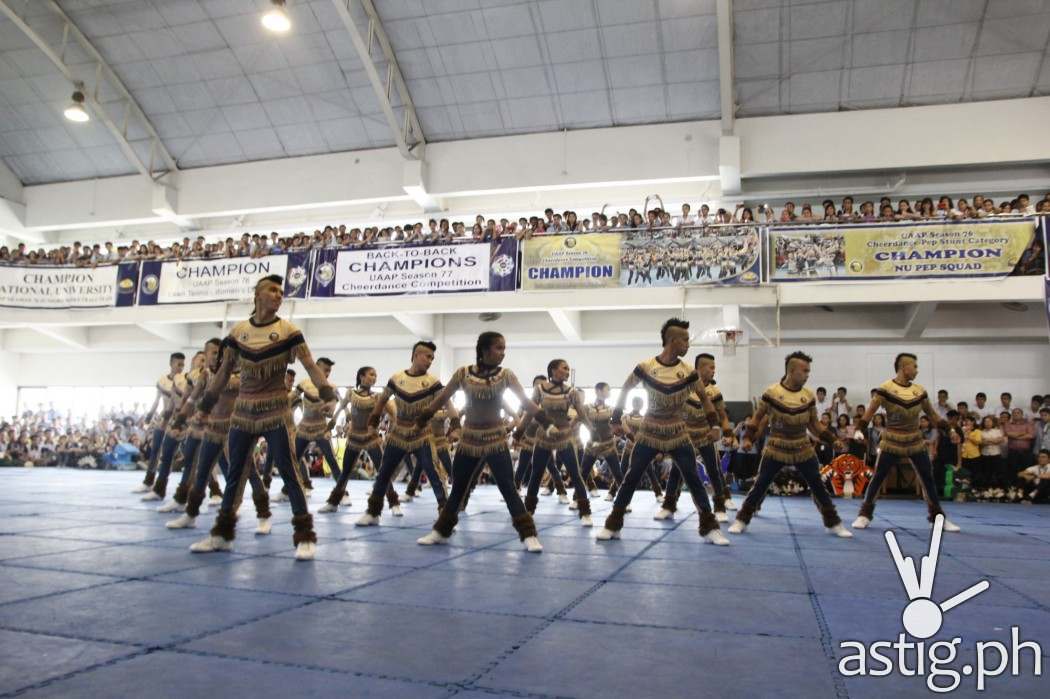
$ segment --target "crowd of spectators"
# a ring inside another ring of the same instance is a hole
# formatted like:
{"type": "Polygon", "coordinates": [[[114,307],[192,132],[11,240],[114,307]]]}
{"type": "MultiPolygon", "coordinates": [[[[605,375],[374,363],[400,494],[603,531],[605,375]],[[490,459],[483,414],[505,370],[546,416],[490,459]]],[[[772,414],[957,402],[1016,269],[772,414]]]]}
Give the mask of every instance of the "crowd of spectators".
{"type": "Polygon", "coordinates": [[[899,199],[895,204],[888,196],[855,204],[853,197],[844,196],[838,204],[829,198],[820,204],[818,216],[811,203],[786,202],[779,211],[765,204],[754,207],[739,203],[733,212],[703,204],[695,211],[689,203],[683,203],[677,215],[664,208],[659,197],[648,197],[642,209],[606,214],[603,209],[580,218],[575,211],[556,212],[548,207],[543,214],[513,219],[476,216],[469,230],[466,223],[445,218],[390,226],[351,227],[331,225],[309,232],[300,232],[290,235],[245,233],[239,238],[229,237],[216,241],[200,235],[165,244],[140,240],[80,244],[32,250],[23,243],[12,248],[0,247],[0,264],[77,266],[86,267],[130,261],[206,259],[259,256],[315,249],[353,247],[393,243],[425,245],[458,242],[488,242],[504,236],[526,239],[542,235],[636,230],[668,232],[672,235],[681,228],[700,229],[707,235],[719,235],[721,226],[735,226],[760,223],[803,224],[852,223],[949,219],[975,219],[1050,213],[1049,192],[1034,205],[1027,193],[997,202],[980,194],[955,200],[947,196],[917,200],[899,199]],[[649,209],[650,198],[660,203],[649,209]]]}
{"type": "Polygon", "coordinates": [[[132,469],[137,457],[148,450],[149,433],[145,423],[145,409],[137,404],[130,409],[119,408],[106,411],[95,418],[74,417],[71,412],[62,413],[51,407],[38,406],[36,410],[26,410],[10,421],[0,420],[0,466],[60,466],[86,468],[115,468],[122,465],[132,469]]]}

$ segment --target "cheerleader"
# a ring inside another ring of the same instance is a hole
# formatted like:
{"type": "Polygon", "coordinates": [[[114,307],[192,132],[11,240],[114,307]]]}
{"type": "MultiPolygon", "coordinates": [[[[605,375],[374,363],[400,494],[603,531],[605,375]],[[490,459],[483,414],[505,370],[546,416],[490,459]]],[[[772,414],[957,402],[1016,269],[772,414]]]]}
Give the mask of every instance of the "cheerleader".
{"type": "Polygon", "coordinates": [[[699,375],[680,360],[689,350],[689,322],[672,317],[661,328],[662,350],[660,354],[638,364],[625,382],[611,420],[615,432],[622,432],[622,413],[628,393],[641,383],[649,396],[649,409],[636,435],[628,467],[605,525],[597,534],[597,540],[607,540],[620,537],[624,517],[637,484],[657,453],[665,453],[671,455],[687,486],[699,513],[699,533],[706,541],[718,545],[728,545],[729,541],[721,533],[703,485],[696,472],[695,456],[684,421],[683,408],[686,400],[699,387],[699,375]]]}
{"type": "Polygon", "coordinates": [[[590,474],[598,460],[603,460],[608,468],[613,478],[613,483],[606,497],[607,500],[612,500],[615,488],[624,479],[619,457],[616,447],[616,439],[611,427],[612,408],[606,404],[610,394],[609,384],[600,381],[596,386],[596,401],[583,407],[593,428],[592,438],[586,449],[582,465],[583,472],[590,474]]]}
{"type": "MultiPolygon", "coordinates": [[[[903,462],[909,462],[920,477],[928,510],[928,521],[933,522],[937,514],[944,515],[933,479],[928,449],[918,425],[920,416],[924,412],[936,427],[943,429],[947,424],[934,409],[924,388],[913,382],[919,372],[915,354],[899,353],[895,359],[896,376],[880,385],[875,391],[867,410],[857,423],[857,430],[864,434],[867,426],[881,406],[886,412],[886,426],[881,435],[879,444],[880,450],[874,474],[865,492],[865,498],[853,527],[861,529],[868,527],[874,515],[875,501],[891,467],[900,467],[903,462]]],[[[944,531],[957,532],[961,529],[944,516],[944,531]]]]}
{"type": "Polygon", "coordinates": [[[810,373],[812,358],[801,352],[789,354],[785,361],[785,374],[781,381],[766,389],[754,414],[747,423],[742,448],[749,449],[759,433],[759,427],[768,416],[769,435],[762,453],[758,477],[738,511],[734,522],[729,529],[730,533],[739,534],[744,532],[778,472],[787,465],[794,465],[806,482],[822,516],[824,525],[831,534],[847,539],[854,535],[844,526],[830,497],[820,478],[820,466],[806,430],[824,441],[841,446],[841,441],[817,419],[815,395],[805,385],[810,373]]]}
{"type": "MultiPolygon", "coordinates": [[[[547,371],[548,381],[536,386],[531,401],[541,406],[544,412],[553,421],[554,429],[537,433],[535,450],[533,456],[534,465],[525,501],[525,508],[533,514],[538,503],[537,495],[543,470],[558,457],[565,464],[574,488],[574,497],[582,526],[592,526],[591,513],[587,487],[581,475],[574,437],[575,432],[569,410],[575,410],[578,418],[586,422],[583,406],[583,393],[573,386],[565,384],[570,375],[569,365],[563,359],[555,359],[548,364],[547,371]]],[[[530,420],[527,415],[525,421],[526,428],[530,420]]]]}
{"type": "MultiPolygon", "coordinates": [[[[372,390],[378,378],[375,369],[369,366],[358,368],[354,387],[348,390],[336,410],[336,415],[349,411],[346,415],[346,445],[344,449],[342,467],[336,482],[325,504],[319,509],[319,513],[336,512],[339,505],[350,506],[348,483],[354,467],[361,455],[366,454],[377,469],[382,462],[382,439],[378,431],[369,425],[369,418],[378,403],[379,395],[372,390]]],[[[386,491],[387,501],[394,516],[403,516],[398,496],[391,484],[386,491]]],[[[393,416],[393,407],[388,403],[385,409],[389,415],[393,416]]],[[[334,429],[334,417],[327,428],[334,429]]]]}
{"type": "MultiPolygon", "coordinates": [[[[448,384],[417,417],[417,424],[426,424],[441,406],[445,405],[456,391],[463,390],[466,396],[462,432],[452,467],[452,490],[433,527],[433,531],[418,539],[420,545],[444,544],[452,534],[458,520],[460,504],[475,473],[483,464],[487,464],[506,503],[519,538],[530,553],[542,551],[533,519],[525,507],[514,485],[513,470],[506,435],[506,427],[501,417],[505,391],[509,390],[517,396],[527,414],[526,420],[534,419],[544,426],[552,424],[538,406],[528,398],[513,372],[500,366],[504,360],[506,348],[505,339],[499,333],[485,332],[478,337],[476,348],[476,364],[458,369],[448,384]]],[[[520,426],[517,431],[520,439],[522,430],[520,426]]]]}

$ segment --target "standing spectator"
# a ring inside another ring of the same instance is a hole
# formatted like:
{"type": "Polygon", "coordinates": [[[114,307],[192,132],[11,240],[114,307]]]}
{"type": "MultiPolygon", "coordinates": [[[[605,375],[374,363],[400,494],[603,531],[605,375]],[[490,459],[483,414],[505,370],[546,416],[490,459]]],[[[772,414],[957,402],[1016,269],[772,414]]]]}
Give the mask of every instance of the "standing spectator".
{"type": "Polygon", "coordinates": [[[1040,421],[1040,410],[1044,402],[1044,397],[1041,395],[1034,395],[1031,399],[1029,408],[1026,412],[1026,417],[1033,421],[1040,421]]]}
{"type": "Polygon", "coordinates": [[[1050,449],[1050,406],[1044,405],[1039,409],[1039,419],[1035,422],[1036,434],[1033,447],[1033,451],[1037,453],[1041,449],[1050,449]]]}
{"type": "Polygon", "coordinates": [[[1002,427],[1007,439],[1007,472],[1016,476],[1018,472],[1032,464],[1032,451],[1036,436],[1035,425],[1025,417],[1024,412],[1021,408],[1014,408],[1011,412],[1010,420],[1002,427]]]}
{"type": "Polygon", "coordinates": [[[948,413],[952,412],[956,409],[948,401],[948,391],[944,389],[940,389],[937,393],[937,401],[933,408],[942,419],[947,419],[948,413]]]}
{"type": "Polygon", "coordinates": [[[962,423],[963,441],[960,447],[961,467],[971,476],[973,488],[982,488],[987,486],[981,455],[982,433],[978,426],[975,416],[971,414],[964,417],[962,423]]]}
{"type": "Polygon", "coordinates": [[[934,483],[942,490],[945,484],[948,466],[954,469],[960,468],[960,446],[964,440],[964,435],[959,423],[959,413],[955,410],[949,410],[944,418],[947,422],[947,426],[939,432],[933,467],[934,483]]]}
{"type": "Polygon", "coordinates": [[[978,392],[975,397],[975,405],[973,409],[974,413],[980,420],[989,415],[994,416],[998,413],[993,407],[987,405],[987,395],[983,392],[978,392]]]}
{"type": "Polygon", "coordinates": [[[989,487],[1000,486],[1004,482],[1005,471],[1003,453],[1003,448],[1006,443],[1006,437],[1000,428],[998,418],[990,414],[982,417],[981,430],[981,444],[982,472],[989,487]]]}
{"type": "Polygon", "coordinates": [[[831,414],[831,402],[827,396],[827,389],[821,386],[816,389],[816,401],[815,405],[818,416],[827,413],[831,414]]]}
{"type": "Polygon", "coordinates": [[[1000,407],[997,409],[1000,413],[1004,412],[1011,413],[1013,408],[1012,403],[1012,394],[1008,392],[1003,392],[1000,397],[1001,403],[1000,407]]]}
{"type": "MultiPolygon", "coordinates": [[[[830,464],[835,455],[831,445],[821,440],[817,439],[811,437],[818,460],[823,467],[830,464]]],[[[831,415],[828,411],[818,412],[820,415],[820,422],[824,429],[832,429],[832,420],[831,415]]]]}
{"type": "Polygon", "coordinates": [[[866,457],[866,463],[872,467],[876,464],[879,446],[882,434],[885,428],[885,414],[875,414],[868,429],[868,441],[866,457]]]}
{"type": "Polygon", "coordinates": [[[849,416],[852,411],[851,406],[847,399],[847,389],[841,386],[837,388],[836,393],[831,402],[831,411],[837,420],[839,416],[844,415],[849,416]]]}

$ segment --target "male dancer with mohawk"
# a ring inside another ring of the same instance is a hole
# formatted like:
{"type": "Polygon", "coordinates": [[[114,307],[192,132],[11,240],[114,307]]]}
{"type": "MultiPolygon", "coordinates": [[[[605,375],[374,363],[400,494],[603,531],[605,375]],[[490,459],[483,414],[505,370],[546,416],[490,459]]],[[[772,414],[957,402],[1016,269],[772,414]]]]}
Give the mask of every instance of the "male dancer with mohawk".
{"type": "Polygon", "coordinates": [[[180,352],[173,352],[169,358],[169,371],[157,380],[155,400],[146,416],[146,421],[150,426],[152,433],[151,447],[147,470],[142,483],[130,492],[137,494],[148,493],[154,485],[157,465],[160,455],[168,421],[176,408],[175,401],[185,387],[185,378],[183,371],[185,364],[185,355],[180,352]]]}
{"type": "Polygon", "coordinates": [[[810,374],[812,358],[801,352],[794,352],[785,358],[785,374],[781,380],[766,389],[753,416],[747,421],[745,434],[741,446],[748,451],[758,435],[760,427],[767,418],[770,432],[761,455],[758,477],[738,511],[735,520],[729,529],[730,533],[739,534],[745,531],[777,473],[786,465],[795,465],[807,483],[828,532],[842,538],[852,538],[852,534],[843,524],[819,474],[819,463],[806,430],[826,443],[843,446],[833,433],[821,424],[817,415],[815,394],[804,386],[810,374]]]}
{"type": "Polygon", "coordinates": [[[229,466],[229,478],[218,516],[209,536],[190,547],[193,552],[231,551],[236,525],[236,507],[241,498],[247,477],[254,468],[252,454],[255,441],[262,436],[274,454],[274,461],[287,487],[292,510],[293,539],[297,560],[313,559],[316,549],[316,537],[292,451],[294,428],[284,377],[289,364],[298,359],[312,380],[322,401],[338,400],[335,391],[313,359],[301,332],[295,325],[276,316],[283,300],[283,277],[271,274],[258,281],[255,290],[255,310],[250,318],[235,325],[225,340],[222,363],[209,385],[201,402],[201,411],[210,413],[230,379],[236,362],[240,365],[240,389],[234,407],[227,447],[229,466]]]}
{"type": "MultiPolygon", "coordinates": [[[[612,416],[612,423],[616,432],[622,434],[622,415],[628,395],[634,387],[641,385],[648,394],[649,408],[637,433],[626,474],[604,526],[597,534],[597,540],[619,539],[624,517],[638,482],[656,454],[661,452],[671,455],[687,486],[699,514],[699,535],[711,544],[724,546],[730,543],[721,532],[702,483],[696,471],[696,458],[684,421],[684,406],[689,397],[702,388],[699,375],[680,359],[689,351],[689,322],[671,317],[661,328],[662,351],[658,355],[639,363],[624,384],[612,416]]],[[[712,409],[709,419],[717,418],[712,409]]]]}

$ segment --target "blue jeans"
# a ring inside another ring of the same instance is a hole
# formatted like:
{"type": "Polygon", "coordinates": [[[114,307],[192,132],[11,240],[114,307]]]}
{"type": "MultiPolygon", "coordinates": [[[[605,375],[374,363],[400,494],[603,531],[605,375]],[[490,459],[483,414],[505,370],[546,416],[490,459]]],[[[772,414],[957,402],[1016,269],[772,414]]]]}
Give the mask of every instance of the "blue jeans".
{"type": "MultiPolygon", "coordinates": [[[[823,517],[825,526],[830,527],[840,523],[835,506],[821,479],[819,472],[820,468],[819,460],[814,456],[805,461],[793,464],[804,479],[816,504],[823,517]]],[[[779,461],[763,455],[760,462],[758,475],[755,482],[738,511],[736,518],[747,524],[763,500],[777,473],[788,464],[779,461]]]]}
{"type": "Polygon", "coordinates": [[[484,465],[488,466],[505,501],[520,539],[536,535],[535,526],[520,497],[514,484],[514,473],[509,450],[503,450],[483,457],[470,456],[458,451],[452,463],[452,489],[447,501],[442,508],[433,528],[444,536],[450,536],[457,522],[461,504],[471,486],[474,476],[484,465]]]}
{"type": "Polygon", "coordinates": [[[155,480],[156,468],[165,434],[164,428],[154,428],[152,432],[150,455],[145,476],[143,482],[146,486],[152,486],[155,480]]]}
{"type": "Polygon", "coordinates": [[[156,480],[153,486],[153,492],[164,498],[172,464],[177,450],[182,452],[184,458],[183,469],[191,467],[192,461],[185,461],[186,456],[195,452],[200,440],[193,440],[192,451],[185,451],[185,444],[193,438],[187,436],[181,440],[165,433],[162,444],[156,480]]]}
{"type": "MultiPolygon", "coordinates": [[[[612,453],[602,457],[607,465],[614,478],[614,484],[620,484],[623,480],[623,473],[621,464],[618,456],[614,450],[612,453]]],[[[591,473],[594,465],[598,460],[595,455],[588,453],[584,457],[581,468],[584,473],[591,473]]]]}
{"type": "Polygon", "coordinates": [[[274,462],[286,487],[293,516],[292,520],[294,531],[293,540],[296,544],[316,540],[303,488],[291,449],[292,445],[290,426],[283,424],[258,434],[247,432],[235,427],[230,430],[227,443],[229,470],[227,485],[215,524],[211,531],[212,535],[232,540],[235,533],[236,513],[242,498],[246,483],[256,471],[253,454],[256,441],[260,436],[266,440],[268,451],[272,453],[274,462]]]}
{"type": "Polygon", "coordinates": [[[928,519],[932,522],[936,514],[944,514],[937,493],[937,489],[933,479],[931,462],[927,451],[907,456],[901,456],[881,451],[876,463],[874,475],[866,488],[864,500],[861,510],[861,515],[872,519],[875,503],[883,483],[888,475],[890,468],[895,465],[899,468],[905,463],[910,460],[923,485],[924,495],[928,508],[928,519]]]}
{"type": "MultiPolygon", "coordinates": [[[[715,448],[713,443],[701,447],[699,451],[705,470],[712,484],[713,489],[714,511],[719,512],[725,512],[725,497],[726,483],[715,448]]],[[[677,470],[672,470],[668,478],[665,497],[663,507],[673,512],[676,508],[681,489],[681,479],[677,470]]]]}
{"type": "MultiPolygon", "coordinates": [[[[336,506],[340,504],[348,488],[348,482],[350,478],[355,464],[364,452],[360,449],[349,447],[344,449],[342,468],[327,501],[331,505],[336,506]]],[[[373,465],[382,465],[383,451],[377,447],[366,450],[373,465]]],[[[391,484],[386,491],[387,500],[391,507],[399,505],[399,499],[391,484]]]]}
{"type": "Polygon", "coordinates": [[[378,517],[382,513],[384,493],[391,487],[391,480],[407,455],[412,455],[420,464],[427,475],[440,507],[444,506],[447,498],[445,488],[433,464],[433,452],[431,443],[427,442],[409,454],[403,449],[388,444],[384,450],[382,458],[382,464],[378,471],[372,492],[368,500],[367,514],[378,517]]]}
{"type": "MultiPolygon", "coordinates": [[[[578,513],[580,517],[590,514],[590,508],[587,488],[581,476],[577,454],[574,446],[570,445],[558,450],[556,454],[566,466],[574,489],[574,498],[579,504],[578,513]]],[[[555,462],[555,453],[543,446],[537,445],[533,453],[533,466],[526,496],[526,508],[533,512],[538,501],[537,497],[544,470],[553,467],[555,462]]]]}
{"type": "MultiPolygon", "coordinates": [[[[192,517],[198,517],[211,472],[217,461],[227,480],[227,491],[232,490],[228,465],[223,444],[207,440],[202,442],[193,469],[185,469],[193,471],[193,481],[187,496],[186,513],[192,517]]],[[[268,493],[256,468],[251,463],[248,476],[252,489],[258,518],[270,517],[268,493]]],[[[234,510],[239,509],[239,500],[234,510]]]]}
{"type": "MultiPolygon", "coordinates": [[[[689,489],[690,494],[698,511],[702,513],[711,513],[711,507],[706,491],[697,473],[695,453],[691,445],[685,444],[669,452],[675,463],[675,467],[689,489]]],[[[618,492],[614,502],[614,509],[625,510],[632,498],[637,485],[659,451],[645,444],[635,443],[630,456],[629,465],[622,485],[618,492]]]]}

